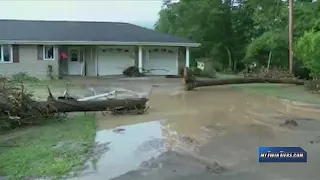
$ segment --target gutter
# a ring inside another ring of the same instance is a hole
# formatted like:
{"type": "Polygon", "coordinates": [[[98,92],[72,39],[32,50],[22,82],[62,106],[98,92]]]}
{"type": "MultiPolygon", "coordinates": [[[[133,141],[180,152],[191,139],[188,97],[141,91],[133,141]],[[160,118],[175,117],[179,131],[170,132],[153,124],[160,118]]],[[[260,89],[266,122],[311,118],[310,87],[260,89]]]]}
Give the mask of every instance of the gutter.
{"type": "Polygon", "coordinates": [[[109,41],[30,41],[12,40],[0,40],[0,44],[19,44],[24,45],[22,44],[29,45],[126,45],[135,46],[133,45],[142,46],[164,46],[189,47],[198,47],[202,44],[198,43],[181,43],[161,42],[129,42],[109,41]]]}

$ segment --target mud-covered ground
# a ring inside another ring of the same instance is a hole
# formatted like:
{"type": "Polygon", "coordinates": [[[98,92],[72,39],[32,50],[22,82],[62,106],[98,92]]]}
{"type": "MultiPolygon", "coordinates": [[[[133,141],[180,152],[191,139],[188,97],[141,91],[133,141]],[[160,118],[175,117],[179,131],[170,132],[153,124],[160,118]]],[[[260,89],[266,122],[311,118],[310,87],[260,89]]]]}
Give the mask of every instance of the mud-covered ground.
{"type": "Polygon", "coordinates": [[[247,93],[228,87],[218,87],[200,88],[191,92],[184,92],[180,87],[181,80],[175,79],[153,79],[124,79],[113,81],[87,84],[86,87],[92,87],[98,92],[106,92],[121,88],[127,89],[147,95],[152,91],[149,104],[150,108],[145,115],[136,115],[114,116],[97,113],[98,121],[98,131],[96,137],[98,143],[108,143],[108,148],[95,162],[94,168],[88,169],[73,179],[87,179],[142,180],[180,180],[184,179],[191,180],[196,179],[207,180],[211,179],[224,180],[258,180],[318,180],[320,176],[318,165],[320,161],[320,130],[320,113],[319,106],[314,107],[310,105],[278,99],[264,95],[247,93]],[[257,156],[257,146],[301,146],[308,154],[308,163],[269,163],[258,163],[257,156]]]}
{"type": "MultiPolygon", "coordinates": [[[[195,179],[208,180],[216,179],[221,180],[316,180],[320,179],[319,165],[320,161],[320,114],[320,107],[278,99],[260,94],[249,94],[226,86],[201,88],[185,93],[181,88],[181,79],[148,78],[126,79],[121,79],[104,81],[100,80],[90,81],[81,88],[70,88],[74,93],[80,96],[88,96],[91,92],[87,88],[92,88],[98,92],[106,92],[118,89],[128,89],[148,96],[152,88],[149,104],[150,108],[145,115],[136,115],[114,116],[97,113],[98,121],[98,131],[96,137],[98,143],[108,144],[106,151],[94,161],[94,166],[81,173],[75,179],[89,180],[93,179],[136,180],[191,180],[195,179]],[[308,163],[258,163],[257,156],[257,146],[301,146],[308,154],[308,163]]],[[[53,90],[57,94],[63,93],[63,88],[53,90]]]]}

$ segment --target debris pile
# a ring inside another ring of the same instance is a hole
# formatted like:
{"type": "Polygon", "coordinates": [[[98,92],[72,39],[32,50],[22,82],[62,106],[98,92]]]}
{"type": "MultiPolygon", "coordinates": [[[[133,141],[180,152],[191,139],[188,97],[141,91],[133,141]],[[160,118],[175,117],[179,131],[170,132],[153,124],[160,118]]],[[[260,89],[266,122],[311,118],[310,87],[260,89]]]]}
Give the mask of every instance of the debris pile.
{"type": "Polygon", "coordinates": [[[144,75],[143,73],[140,73],[139,68],[135,66],[131,66],[127,68],[123,71],[123,73],[124,75],[130,77],[140,77],[144,75]]]}
{"type": "Polygon", "coordinates": [[[292,119],[288,120],[287,120],[283,123],[279,125],[282,127],[286,127],[290,128],[297,127],[299,125],[298,122],[292,119]]]}
{"type": "Polygon", "coordinates": [[[15,128],[19,126],[32,124],[36,124],[40,121],[48,118],[54,116],[51,110],[50,104],[42,102],[40,103],[35,100],[32,93],[26,91],[22,83],[18,83],[6,77],[0,77],[0,92],[1,90],[0,99],[0,130],[6,129],[10,129],[15,128]]]}
{"type": "Polygon", "coordinates": [[[49,95],[46,101],[36,101],[32,92],[27,91],[22,83],[17,83],[11,79],[6,77],[0,77],[0,88],[1,92],[0,97],[0,131],[7,129],[12,129],[20,126],[38,124],[50,118],[57,117],[62,113],[75,112],[84,112],[95,111],[108,112],[112,114],[126,114],[128,113],[143,114],[148,108],[146,104],[148,99],[144,97],[119,99],[114,98],[110,99],[106,98],[101,100],[101,98],[112,95],[116,92],[100,94],[80,99],[68,95],[68,87],[64,94],[58,98],[54,98],[49,87],[48,90],[49,95]]]}
{"type": "Polygon", "coordinates": [[[222,173],[226,171],[226,168],[218,163],[216,162],[214,162],[214,163],[206,165],[205,167],[208,172],[217,173],[222,173]]]}
{"type": "Polygon", "coordinates": [[[261,68],[257,68],[253,71],[249,73],[244,73],[242,74],[246,77],[265,78],[286,78],[295,79],[295,78],[294,74],[292,74],[287,70],[279,68],[267,68],[262,66],[261,68]]]}
{"type": "Polygon", "coordinates": [[[312,80],[311,80],[305,83],[305,88],[310,91],[317,94],[320,94],[320,80],[318,79],[314,79],[312,80]]]}

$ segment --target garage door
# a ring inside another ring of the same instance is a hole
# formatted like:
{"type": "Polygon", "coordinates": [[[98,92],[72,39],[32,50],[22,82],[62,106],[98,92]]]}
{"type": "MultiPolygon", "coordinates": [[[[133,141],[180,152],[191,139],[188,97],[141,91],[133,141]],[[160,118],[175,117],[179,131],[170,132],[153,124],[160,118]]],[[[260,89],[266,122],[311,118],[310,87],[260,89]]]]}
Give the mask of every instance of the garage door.
{"type": "Polygon", "coordinates": [[[177,50],[166,48],[154,48],[148,50],[144,63],[144,69],[154,69],[151,72],[152,75],[178,75],[178,54],[177,50]]]}
{"type": "Polygon", "coordinates": [[[129,67],[134,65],[134,61],[132,57],[132,55],[133,51],[131,49],[127,48],[100,48],[98,52],[98,74],[99,76],[108,75],[119,75],[123,74],[123,70],[124,70],[129,67]]]}

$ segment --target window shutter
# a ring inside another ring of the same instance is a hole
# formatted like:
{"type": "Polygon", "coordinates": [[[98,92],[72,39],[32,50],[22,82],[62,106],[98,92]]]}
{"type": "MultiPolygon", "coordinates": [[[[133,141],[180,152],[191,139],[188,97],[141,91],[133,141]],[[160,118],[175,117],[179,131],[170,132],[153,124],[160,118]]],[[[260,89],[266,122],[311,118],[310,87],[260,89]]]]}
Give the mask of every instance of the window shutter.
{"type": "Polygon", "coordinates": [[[37,48],[37,59],[39,60],[43,60],[43,45],[38,45],[37,48]]]}
{"type": "Polygon", "coordinates": [[[13,58],[12,56],[13,60],[13,63],[19,63],[19,55],[20,57],[19,52],[19,46],[17,45],[12,45],[12,49],[13,55],[12,53],[13,58]]]}

